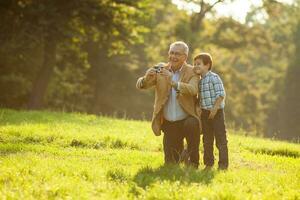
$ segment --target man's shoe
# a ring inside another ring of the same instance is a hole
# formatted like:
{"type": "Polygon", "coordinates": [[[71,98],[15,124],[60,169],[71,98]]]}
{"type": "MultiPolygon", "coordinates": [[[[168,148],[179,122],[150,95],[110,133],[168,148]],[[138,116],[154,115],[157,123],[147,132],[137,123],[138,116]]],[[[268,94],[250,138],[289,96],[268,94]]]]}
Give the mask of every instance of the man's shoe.
{"type": "Polygon", "coordinates": [[[208,171],[212,170],[213,166],[206,166],[204,169],[204,171],[208,171]]]}

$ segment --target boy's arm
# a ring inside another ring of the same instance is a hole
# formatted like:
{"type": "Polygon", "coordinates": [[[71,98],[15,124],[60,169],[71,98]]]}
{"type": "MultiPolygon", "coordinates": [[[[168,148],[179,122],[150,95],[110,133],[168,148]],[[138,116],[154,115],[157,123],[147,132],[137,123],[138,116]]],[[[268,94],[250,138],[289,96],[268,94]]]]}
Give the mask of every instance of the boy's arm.
{"type": "Polygon", "coordinates": [[[222,81],[219,76],[217,76],[212,79],[213,86],[217,96],[217,98],[212,109],[211,110],[209,117],[209,119],[213,119],[217,112],[220,107],[220,106],[226,95],[224,87],[222,81]]]}
{"type": "Polygon", "coordinates": [[[224,98],[225,97],[219,96],[216,100],[213,107],[210,111],[209,119],[213,119],[217,112],[224,98]]]}

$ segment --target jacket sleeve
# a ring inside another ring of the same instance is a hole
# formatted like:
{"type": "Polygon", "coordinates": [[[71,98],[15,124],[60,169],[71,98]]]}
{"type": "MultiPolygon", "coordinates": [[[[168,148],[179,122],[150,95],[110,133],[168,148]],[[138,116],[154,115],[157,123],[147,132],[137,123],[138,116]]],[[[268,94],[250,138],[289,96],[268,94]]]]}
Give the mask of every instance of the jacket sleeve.
{"type": "Polygon", "coordinates": [[[156,85],[156,76],[154,76],[148,79],[144,76],[142,77],[141,77],[137,80],[136,87],[138,89],[147,89],[151,88],[156,85]]]}
{"type": "Polygon", "coordinates": [[[199,77],[196,75],[195,75],[190,79],[191,80],[187,83],[180,82],[179,91],[182,94],[190,95],[192,96],[196,96],[198,93],[198,87],[199,77]]]}

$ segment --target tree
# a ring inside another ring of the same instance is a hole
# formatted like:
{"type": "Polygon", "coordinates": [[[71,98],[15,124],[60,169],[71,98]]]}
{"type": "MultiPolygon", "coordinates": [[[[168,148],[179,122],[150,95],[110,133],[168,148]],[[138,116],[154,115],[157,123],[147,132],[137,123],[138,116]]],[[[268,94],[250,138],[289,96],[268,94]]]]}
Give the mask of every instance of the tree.
{"type": "MultiPolygon", "coordinates": [[[[47,93],[47,89],[53,74],[59,55],[58,48],[71,41],[92,37],[98,44],[105,43],[109,43],[106,56],[123,51],[128,43],[132,42],[135,38],[139,37],[140,30],[131,17],[136,18],[143,14],[139,11],[139,7],[144,5],[139,1],[118,1],[120,0],[111,1],[91,0],[87,1],[83,0],[73,1],[47,0],[45,1],[33,0],[11,0],[0,4],[1,14],[1,22],[4,26],[4,31],[1,39],[6,46],[12,49],[16,46],[20,49],[21,53],[31,55],[23,44],[18,46],[19,41],[27,41],[32,47],[31,51],[36,48],[40,50],[41,57],[35,58],[42,62],[29,67],[33,72],[30,76],[31,91],[28,95],[28,107],[32,109],[38,109],[43,107],[44,98],[47,93]]],[[[9,55],[5,60],[9,61],[14,59],[13,54],[9,55]]],[[[18,62],[19,66],[26,65],[28,61],[27,59],[22,63],[18,62]]],[[[8,61],[6,63],[7,73],[10,73],[8,61]]],[[[2,48],[1,48],[2,51],[8,51],[2,48]]]]}
{"type": "Polygon", "coordinates": [[[205,17],[208,13],[212,11],[212,10],[217,4],[222,3],[226,0],[215,0],[214,2],[210,3],[207,2],[203,0],[192,0],[187,2],[193,2],[194,4],[199,5],[200,10],[198,12],[194,12],[191,16],[191,22],[190,24],[192,32],[196,32],[200,30],[202,26],[203,21],[205,17]]]}
{"type": "Polygon", "coordinates": [[[299,93],[300,84],[299,80],[300,68],[300,21],[299,21],[296,29],[294,38],[295,48],[295,54],[292,59],[287,71],[285,80],[285,84],[283,92],[282,101],[280,108],[281,111],[279,115],[279,132],[277,136],[284,139],[293,139],[299,141],[300,137],[300,98],[299,93]]]}

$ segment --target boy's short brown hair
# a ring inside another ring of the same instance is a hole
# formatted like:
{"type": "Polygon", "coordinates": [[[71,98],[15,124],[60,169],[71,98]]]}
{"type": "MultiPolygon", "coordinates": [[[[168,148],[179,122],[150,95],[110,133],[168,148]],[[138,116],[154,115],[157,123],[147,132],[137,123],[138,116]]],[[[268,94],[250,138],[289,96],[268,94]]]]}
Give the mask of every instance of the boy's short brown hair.
{"type": "Polygon", "coordinates": [[[202,60],[202,61],[204,65],[208,65],[209,63],[209,69],[210,71],[213,65],[213,63],[212,56],[208,53],[201,53],[197,55],[196,55],[193,60],[194,60],[194,61],[198,59],[202,60]]]}

